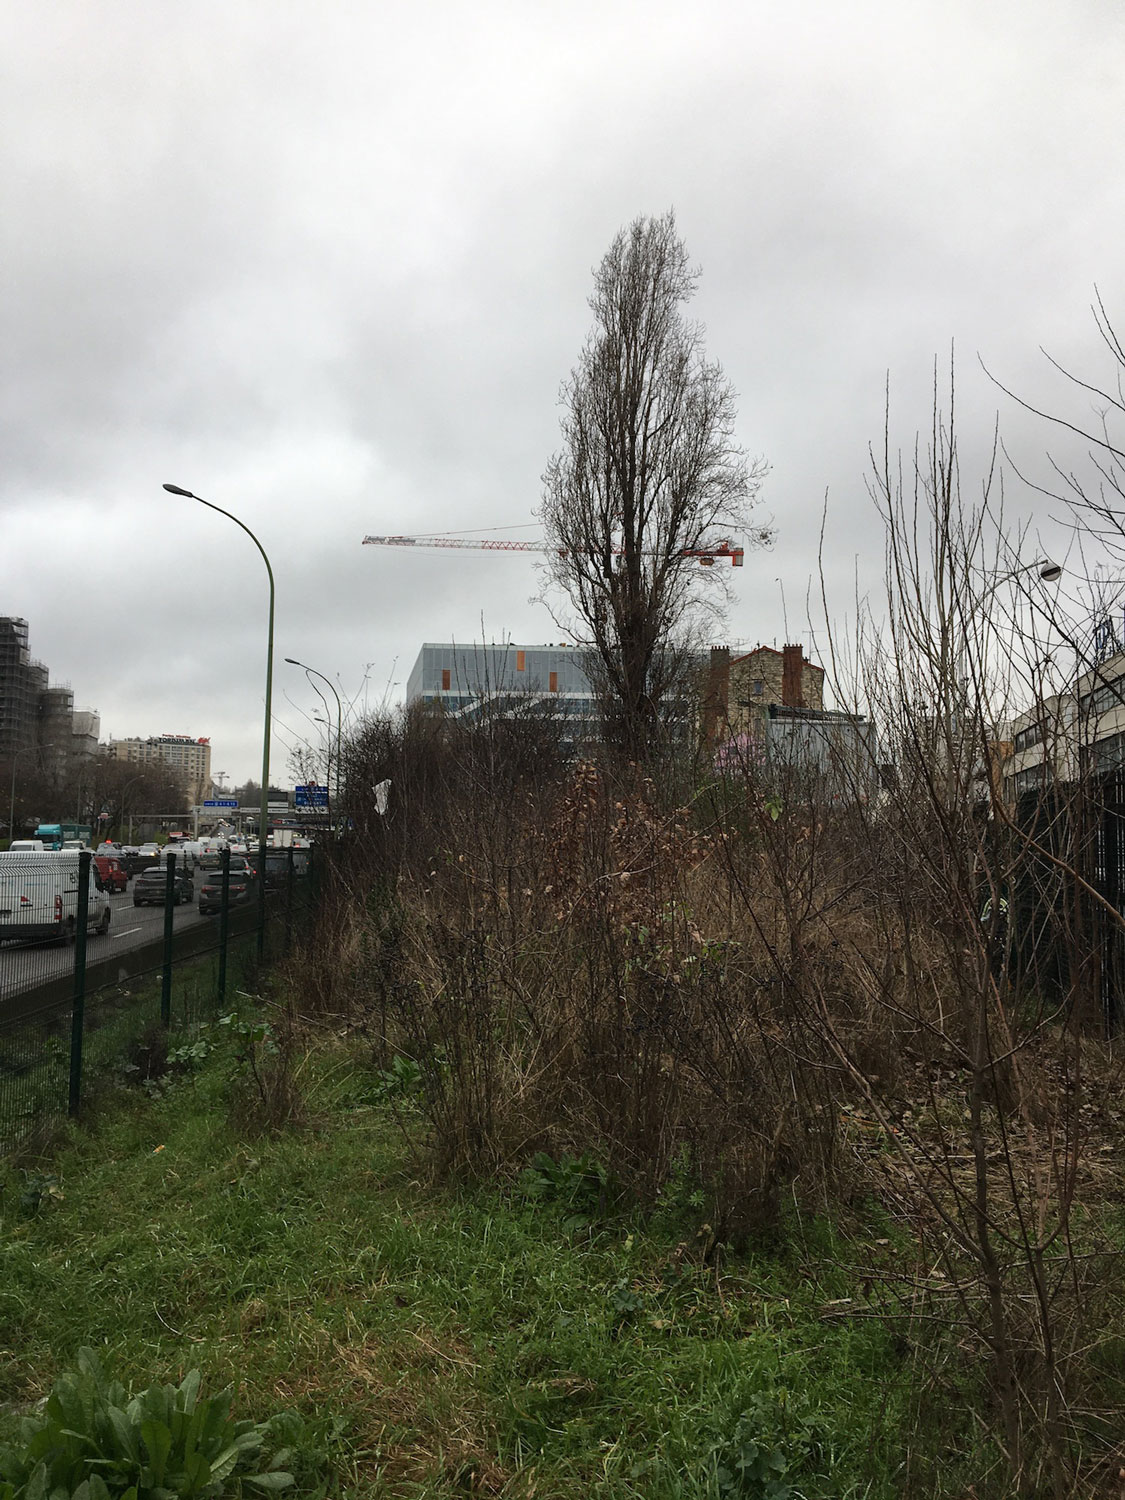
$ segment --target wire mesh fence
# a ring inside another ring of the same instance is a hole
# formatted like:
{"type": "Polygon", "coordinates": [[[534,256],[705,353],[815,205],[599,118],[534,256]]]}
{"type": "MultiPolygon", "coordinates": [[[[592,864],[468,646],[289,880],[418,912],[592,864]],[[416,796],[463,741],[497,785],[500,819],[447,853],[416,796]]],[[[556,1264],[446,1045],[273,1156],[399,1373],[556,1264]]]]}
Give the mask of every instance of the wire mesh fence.
{"type": "Polygon", "coordinates": [[[0,1156],[47,1136],[68,1116],[77,1117],[101,1081],[141,1071],[166,1052],[171,1038],[230,1009],[237,993],[262,966],[280,960],[299,942],[315,907],[318,883],[314,850],[267,850],[264,868],[256,852],[242,860],[224,851],[217,868],[184,870],[169,858],[138,889],[108,892],[100,887],[86,851],[0,856],[0,1156]]]}

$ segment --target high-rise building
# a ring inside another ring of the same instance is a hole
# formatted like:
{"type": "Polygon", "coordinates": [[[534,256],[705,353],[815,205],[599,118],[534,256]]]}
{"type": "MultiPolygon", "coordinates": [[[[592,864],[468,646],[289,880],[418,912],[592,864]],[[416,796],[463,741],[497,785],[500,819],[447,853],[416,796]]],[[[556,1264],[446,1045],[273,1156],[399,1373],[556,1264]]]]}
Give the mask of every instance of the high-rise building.
{"type": "Polygon", "coordinates": [[[96,753],[101,720],[93,710],[74,711],[74,694],[68,683],[50,683],[47,666],[30,656],[28,621],[18,617],[0,617],[0,761],[34,750],[40,767],[55,777],[62,777],[75,759],[87,758],[96,753]]]}
{"type": "Polygon", "coordinates": [[[14,755],[33,748],[40,741],[38,720],[40,696],[47,688],[48,674],[46,666],[30,657],[28,621],[19,617],[0,617],[0,758],[9,759],[14,755]]]}
{"type": "Polygon", "coordinates": [[[198,805],[210,794],[211,774],[211,751],[209,738],[196,738],[186,735],[165,734],[142,739],[138,737],[109,741],[109,751],[113,758],[141,765],[162,763],[182,776],[190,805],[198,805]]]}

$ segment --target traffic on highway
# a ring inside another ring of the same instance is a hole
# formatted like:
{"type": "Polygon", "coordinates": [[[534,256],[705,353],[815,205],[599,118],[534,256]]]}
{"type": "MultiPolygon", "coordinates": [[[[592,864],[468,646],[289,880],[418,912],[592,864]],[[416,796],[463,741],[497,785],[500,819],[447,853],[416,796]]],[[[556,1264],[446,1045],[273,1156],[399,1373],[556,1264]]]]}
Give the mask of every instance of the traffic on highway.
{"type": "MultiPolygon", "coordinates": [[[[164,944],[166,917],[170,917],[175,952],[200,952],[216,942],[224,898],[223,863],[228,865],[225,896],[231,932],[242,932],[257,921],[261,877],[259,852],[212,839],[162,848],[155,844],[138,850],[103,845],[96,854],[76,849],[15,848],[0,853],[0,1021],[48,996],[56,1000],[75,970],[78,915],[79,860],[88,872],[86,902],[86,968],[98,968],[98,984],[113,984],[138,971],[139,950],[164,944]],[[176,855],[169,910],[168,855],[176,855]]],[[[308,849],[269,848],[264,873],[266,888],[277,888],[307,870],[308,849]]]]}

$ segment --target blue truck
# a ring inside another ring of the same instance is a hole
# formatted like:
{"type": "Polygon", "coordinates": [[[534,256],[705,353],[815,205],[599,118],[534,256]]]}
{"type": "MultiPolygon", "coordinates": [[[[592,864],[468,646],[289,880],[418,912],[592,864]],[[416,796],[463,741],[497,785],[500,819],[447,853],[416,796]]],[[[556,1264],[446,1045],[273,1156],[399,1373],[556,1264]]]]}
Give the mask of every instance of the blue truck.
{"type": "Polygon", "coordinates": [[[41,842],[44,850],[61,850],[65,848],[85,848],[90,846],[92,835],[92,827],[74,822],[62,822],[60,823],[41,823],[35,831],[34,839],[41,842]]]}

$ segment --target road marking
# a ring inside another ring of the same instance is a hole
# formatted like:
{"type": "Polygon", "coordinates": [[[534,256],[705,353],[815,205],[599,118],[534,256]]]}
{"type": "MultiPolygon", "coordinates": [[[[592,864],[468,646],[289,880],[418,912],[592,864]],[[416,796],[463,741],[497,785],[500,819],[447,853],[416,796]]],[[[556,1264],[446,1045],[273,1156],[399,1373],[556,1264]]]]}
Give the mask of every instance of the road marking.
{"type": "Polygon", "coordinates": [[[141,926],[136,928],[116,931],[112,935],[116,938],[123,937],[142,930],[141,926]]]}

